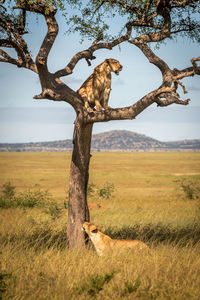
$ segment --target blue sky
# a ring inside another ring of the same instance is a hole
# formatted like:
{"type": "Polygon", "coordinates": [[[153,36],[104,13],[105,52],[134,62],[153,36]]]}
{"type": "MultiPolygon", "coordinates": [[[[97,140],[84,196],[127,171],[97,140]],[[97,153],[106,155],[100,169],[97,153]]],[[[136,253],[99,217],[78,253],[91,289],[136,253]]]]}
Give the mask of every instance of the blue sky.
{"type": "MultiPolygon", "coordinates": [[[[47,100],[34,100],[33,96],[41,92],[39,80],[35,74],[28,70],[19,69],[12,65],[0,63],[0,142],[28,142],[58,140],[72,138],[73,126],[75,115],[70,106],[64,102],[60,103],[47,100]]],[[[109,50],[100,50],[95,52],[96,60],[92,61],[92,66],[89,68],[85,60],[81,61],[76,67],[73,74],[63,79],[69,86],[75,90],[79,88],[81,84],[92,72],[94,67],[100,63],[106,58],[113,58],[118,59],[123,66],[123,69],[119,76],[113,74],[112,81],[112,90],[109,103],[110,107],[119,107],[131,105],[147,93],[160,85],[162,79],[159,70],[154,66],[150,64],[144,56],[137,48],[130,44],[126,43],[121,46],[121,50],[117,47],[111,51],[109,50]]],[[[183,99],[192,98],[189,106],[172,105],[166,108],[160,108],[154,105],[149,108],[132,121],[114,121],[107,123],[94,124],[94,133],[118,129],[124,129],[133,131],[147,135],[162,141],[171,141],[176,140],[200,138],[200,76],[183,80],[183,83],[187,86],[188,94],[183,96],[183,99]]],[[[59,36],[50,54],[48,62],[50,71],[55,71],[65,66],[73,55],[77,52],[86,48],[90,45],[91,41],[86,41],[82,44],[79,43],[79,38],[77,34],[69,36],[64,34],[65,28],[64,23],[58,18],[61,25],[59,36]]],[[[179,69],[190,66],[190,58],[200,56],[199,45],[186,41],[178,40],[177,43],[170,41],[165,45],[161,45],[160,49],[156,50],[156,54],[165,60],[171,68],[175,67],[179,69]]],[[[30,45],[31,53],[35,56],[40,46],[46,30],[46,26],[42,18],[38,18],[38,22],[33,16],[34,25],[31,29],[31,34],[26,35],[26,39],[30,45]]]]}

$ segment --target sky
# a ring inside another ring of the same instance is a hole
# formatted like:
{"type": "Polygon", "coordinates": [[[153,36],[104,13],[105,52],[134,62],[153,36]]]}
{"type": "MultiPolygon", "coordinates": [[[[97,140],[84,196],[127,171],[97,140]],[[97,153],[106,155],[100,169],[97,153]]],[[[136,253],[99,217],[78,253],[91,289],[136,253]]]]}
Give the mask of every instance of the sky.
{"type": "MultiPolygon", "coordinates": [[[[62,140],[72,138],[75,113],[68,103],[45,100],[34,100],[33,96],[41,92],[39,78],[31,71],[18,68],[10,64],[0,63],[0,143],[13,143],[62,140]]],[[[121,107],[133,104],[146,94],[160,85],[162,78],[160,72],[155,66],[150,64],[143,54],[133,44],[123,43],[120,48],[116,47],[112,50],[100,50],[95,52],[96,59],[92,61],[92,66],[88,67],[85,60],[80,61],[74,70],[73,74],[61,79],[76,91],[92,72],[95,67],[107,58],[115,58],[123,65],[123,69],[118,76],[112,74],[112,89],[109,102],[110,107],[121,107]]],[[[139,115],[135,120],[125,121],[116,121],[94,124],[93,134],[113,130],[128,130],[149,136],[161,141],[171,141],[189,139],[200,139],[200,76],[183,79],[189,94],[183,95],[182,99],[191,98],[190,106],[174,105],[162,108],[158,107],[154,104],[139,115]]],[[[65,66],[74,54],[89,47],[92,42],[87,40],[80,44],[78,34],[65,35],[66,26],[60,16],[57,17],[60,27],[59,35],[48,59],[49,71],[54,72],[65,66]]],[[[154,49],[155,53],[166,61],[171,68],[182,69],[191,65],[190,58],[200,56],[200,48],[198,44],[187,41],[179,40],[175,42],[170,41],[160,46],[158,50],[154,49]]],[[[41,17],[32,16],[33,25],[31,29],[31,33],[25,36],[34,58],[46,33],[46,25],[41,17]]]]}

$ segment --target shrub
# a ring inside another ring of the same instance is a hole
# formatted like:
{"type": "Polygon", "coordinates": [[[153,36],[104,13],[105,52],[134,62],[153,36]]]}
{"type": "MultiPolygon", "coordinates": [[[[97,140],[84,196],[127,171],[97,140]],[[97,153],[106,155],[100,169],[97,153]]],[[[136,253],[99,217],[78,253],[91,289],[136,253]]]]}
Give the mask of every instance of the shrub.
{"type": "Polygon", "coordinates": [[[96,184],[92,183],[90,183],[88,184],[87,193],[89,197],[95,197],[99,199],[108,199],[112,197],[115,190],[114,184],[112,183],[107,182],[103,185],[104,186],[99,188],[96,184]]]}
{"type": "Polygon", "coordinates": [[[111,198],[111,197],[115,190],[114,185],[114,184],[108,182],[106,183],[105,183],[103,187],[98,189],[97,192],[98,197],[103,199],[107,199],[111,198]]]}
{"type": "Polygon", "coordinates": [[[179,183],[181,188],[184,193],[186,199],[193,200],[199,199],[200,197],[200,183],[197,181],[196,180],[192,181],[185,179],[184,179],[176,181],[179,183]]]}

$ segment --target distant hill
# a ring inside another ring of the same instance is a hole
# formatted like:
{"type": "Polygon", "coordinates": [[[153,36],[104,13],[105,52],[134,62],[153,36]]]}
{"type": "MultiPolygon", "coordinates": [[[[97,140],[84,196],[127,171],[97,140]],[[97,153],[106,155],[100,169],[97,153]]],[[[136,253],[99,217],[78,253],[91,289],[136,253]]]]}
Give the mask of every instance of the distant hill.
{"type": "MultiPolygon", "coordinates": [[[[94,135],[93,134],[92,141],[92,151],[200,151],[200,139],[190,140],[186,140],[170,142],[162,142],[144,135],[129,131],[123,130],[114,130],[116,131],[111,131],[94,135]]],[[[72,141],[68,139],[68,140],[55,141],[51,142],[24,143],[14,143],[12,144],[0,143],[0,152],[26,152],[59,151],[59,152],[66,151],[72,151],[73,146],[72,141]]]]}

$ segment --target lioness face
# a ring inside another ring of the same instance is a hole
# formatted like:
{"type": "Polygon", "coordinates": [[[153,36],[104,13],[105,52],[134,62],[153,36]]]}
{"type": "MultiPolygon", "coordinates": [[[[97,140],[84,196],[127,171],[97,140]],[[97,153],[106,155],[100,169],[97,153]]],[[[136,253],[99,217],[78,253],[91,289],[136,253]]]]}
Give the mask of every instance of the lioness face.
{"type": "Polygon", "coordinates": [[[112,72],[115,72],[116,75],[119,75],[119,73],[122,69],[123,68],[121,64],[119,63],[120,62],[114,59],[108,59],[106,60],[108,64],[109,65],[112,72]]]}
{"type": "Polygon", "coordinates": [[[96,226],[88,222],[85,222],[83,225],[83,230],[85,230],[85,232],[89,235],[93,233],[97,233],[98,229],[96,226]]]}

